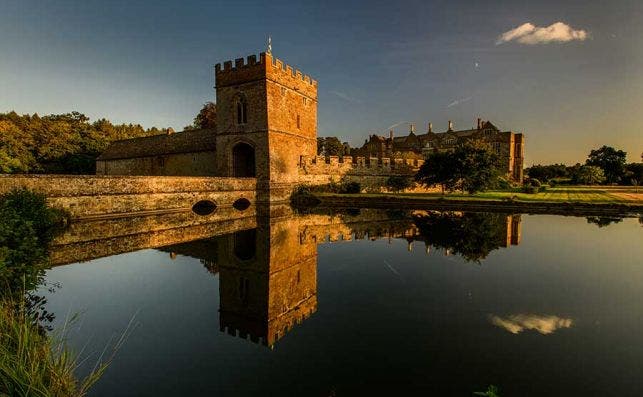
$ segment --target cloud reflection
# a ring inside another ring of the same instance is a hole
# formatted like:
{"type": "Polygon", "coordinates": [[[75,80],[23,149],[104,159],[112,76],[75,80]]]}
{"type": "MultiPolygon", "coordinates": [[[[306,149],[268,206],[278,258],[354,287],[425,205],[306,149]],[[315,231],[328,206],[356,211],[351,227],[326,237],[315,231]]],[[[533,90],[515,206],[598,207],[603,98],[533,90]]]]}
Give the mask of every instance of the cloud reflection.
{"type": "Polygon", "coordinates": [[[494,315],[490,315],[490,322],[494,325],[500,327],[513,334],[518,334],[525,330],[535,330],[544,335],[550,334],[561,328],[570,328],[573,324],[573,320],[569,318],[563,318],[553,315],[516,314],[505,317],[494,315]]]}

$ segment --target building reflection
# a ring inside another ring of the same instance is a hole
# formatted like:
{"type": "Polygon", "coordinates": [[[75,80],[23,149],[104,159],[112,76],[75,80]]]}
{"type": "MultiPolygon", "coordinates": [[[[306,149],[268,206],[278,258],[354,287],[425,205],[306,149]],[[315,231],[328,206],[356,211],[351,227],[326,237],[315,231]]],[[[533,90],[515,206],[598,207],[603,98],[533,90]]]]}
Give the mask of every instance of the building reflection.
{"type": "Polygon", "coordinates": [[[423,211],[346,210],[342,211],[320,211],[303,215],[294,213],[290,206],[273,206],[259,207],[248,213],[230,218],[220,215],[211,222],[181,214],[179,227],[174,227],[169,218],[128,220],[103,222],[108,229],[97,228],[97,223],[91,225],[76,225],[76,233],[62,236],[53,247],[53,258],[79,258],[86,259],[147,248],[154,248],[167,252],[173,260],[179,255],[197,258],[209,272],[219,277],[219,318],[221,331],[271,347],[285,335],[317,311],[317,245],[327,243],[336,243],[360,240],[405,240],[409,251],[414,251],[416,244],[428,253],[442,251],[444,255],[457,255],[468,261],[481,261],[494,250],[520,244],[521,236],[521,215],[505,214],[423,211]]]}

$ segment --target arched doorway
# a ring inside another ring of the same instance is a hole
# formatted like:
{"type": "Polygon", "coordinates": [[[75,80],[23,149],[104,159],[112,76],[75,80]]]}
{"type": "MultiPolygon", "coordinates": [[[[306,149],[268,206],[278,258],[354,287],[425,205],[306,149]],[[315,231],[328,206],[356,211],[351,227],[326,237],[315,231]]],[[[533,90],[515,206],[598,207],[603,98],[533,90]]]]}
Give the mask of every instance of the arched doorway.
{"type": "Polygon", "coordinates": [[[256,177],[255,164],[255,152],[253,147],[246,143],[237,143],[232,150],[232,175],[236,177],[256,177]]]}

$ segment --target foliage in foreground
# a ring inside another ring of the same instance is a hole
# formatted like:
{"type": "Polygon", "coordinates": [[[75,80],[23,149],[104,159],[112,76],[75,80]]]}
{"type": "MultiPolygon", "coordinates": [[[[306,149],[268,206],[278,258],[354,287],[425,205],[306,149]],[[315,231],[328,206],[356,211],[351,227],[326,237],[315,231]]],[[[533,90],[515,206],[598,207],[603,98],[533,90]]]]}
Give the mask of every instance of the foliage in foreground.
{"type": "Polygon", "coordinates": [[[0,285],[3,291],[18,291],[34,289],[42,280],[42,274],[47,264],[47,247],[53,236],[57,227],[62,224],[65,219],[65,214],[61,211],[47,207],[44,195],[23,189],[15,190],[0,196],[0,285]]]}
{"type": "Polygon", "coordinates": [[[471,194],[489,189],[497,185],[499,175],[498,166],[498,157],[486,147],[467,144],[458,147],[453,152],[434,152],[428,155],[425,162],[420,168],[415,178],[417,182],[427,186],[440,185],[446,191],[462,190],[471,194]]]}
{"type": "Polygon", "coordinates": [[[50,337],[41,329],[23,300],[17,300],[11,297],[4,297],[0,302],[0,395],[15,396],[62,397],[85,395],[88,390],[100,377],[107,367],[108,363],[104,363],[97,365],[90,375],[81,381],[77,380],[74,373],[79,363],[77,357],[71,353],[65,346],[62,338],[50,337]]]}

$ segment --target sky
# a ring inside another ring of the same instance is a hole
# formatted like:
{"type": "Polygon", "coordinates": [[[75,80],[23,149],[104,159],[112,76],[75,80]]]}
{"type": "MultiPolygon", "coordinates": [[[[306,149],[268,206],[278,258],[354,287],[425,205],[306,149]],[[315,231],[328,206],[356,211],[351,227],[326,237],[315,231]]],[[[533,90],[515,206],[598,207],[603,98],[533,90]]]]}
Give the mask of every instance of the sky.
{"type": "MultiPolygon", "coordinates": [[[[457,129],[473,127],[478,117],[489,120],[502,129],[526,134],[526,164],[583,162],[590,150],[606,144],[628,151],[628,161],[640,161],[643,144],[643,0],[599,1],[544,0],[428,1],[231,1],[28,1],[0,0],[0,112],[51,114],[78,111],[94,119],[105,117],[112,121],[181,129],[192,122],[204,102],[215,100],[213,64],[263,52],[270,34],[273,55],[319,80],[318,135],[335,136],[360,146],[370,133],[387,134],[390,126],[402,122],[414,122],[417,133],[424,133],[430,120],[435,131],[444,131],[450,119],[457,129]]],[[[403,123],[394,128],[397,135],[408,134],[408,125],[403,123]]]]}

